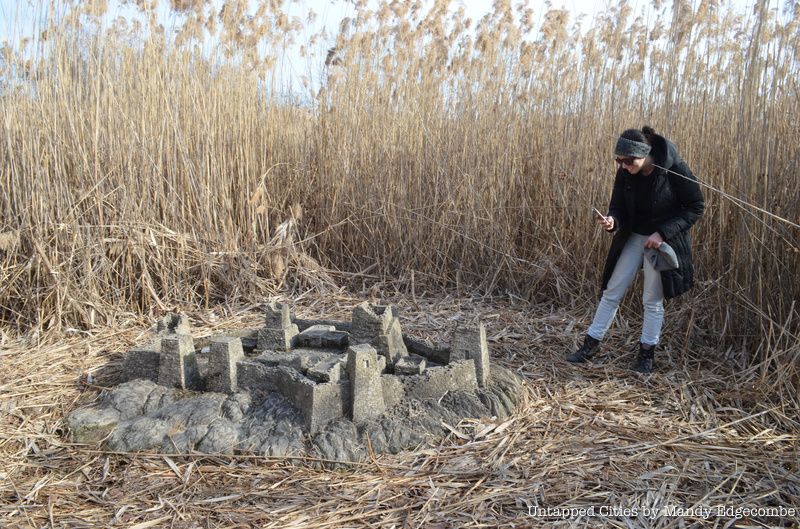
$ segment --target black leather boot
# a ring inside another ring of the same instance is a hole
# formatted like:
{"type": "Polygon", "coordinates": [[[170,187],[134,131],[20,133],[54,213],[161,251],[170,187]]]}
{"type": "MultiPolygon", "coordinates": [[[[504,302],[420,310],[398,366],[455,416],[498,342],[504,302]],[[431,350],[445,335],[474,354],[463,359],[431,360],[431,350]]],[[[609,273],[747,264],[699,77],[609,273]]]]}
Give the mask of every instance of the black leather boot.
{"type": "Polygon", "coordinates": [[[592,358],[599,349],[600,341],[587,334],[585,337],[583,344],[578,350],[567,355],[566,360],[572,363],[582,363],[592,358]]]}
{"type": "Polygon", "coordinates": [[[639,352],[631,368],[635,371],[647,374],[652,373],[654,366],[654,355],[655,345],[648,345],[640,343],[639,348],[639,352]]]}

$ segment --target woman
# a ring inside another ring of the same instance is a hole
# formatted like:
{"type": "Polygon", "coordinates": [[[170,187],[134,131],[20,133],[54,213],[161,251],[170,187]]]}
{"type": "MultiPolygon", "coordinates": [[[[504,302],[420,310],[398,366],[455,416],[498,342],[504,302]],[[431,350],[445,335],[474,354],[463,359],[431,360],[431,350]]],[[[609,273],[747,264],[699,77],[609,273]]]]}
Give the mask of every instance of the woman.
{"type": "Polygon", "coordinates": [[[596,353],[614,317],[620,302],[639,269],[644,269],[643,324],[638,355],[632,367],[637,372],[652,373],[654,350],[659,341],[663,322],[663,299],[675,298],[693,286],[693,272],[689,230],[704,212],[704,200],[695,176],[680,158],[675,146],[646,125],[642,130],[629,129],[620,134],[615,147],[615,158],[618,166],[607,216],[598,215],[597,221],[606,231],[615,233],[603,272],[601,299],[582,346],[576,351],[567,355],[568,362],[584,362],[596,353]],[[666,242],[677,255],[678,269],[658,272],[644,255],[647,248],[657,249],[666,242]]]}

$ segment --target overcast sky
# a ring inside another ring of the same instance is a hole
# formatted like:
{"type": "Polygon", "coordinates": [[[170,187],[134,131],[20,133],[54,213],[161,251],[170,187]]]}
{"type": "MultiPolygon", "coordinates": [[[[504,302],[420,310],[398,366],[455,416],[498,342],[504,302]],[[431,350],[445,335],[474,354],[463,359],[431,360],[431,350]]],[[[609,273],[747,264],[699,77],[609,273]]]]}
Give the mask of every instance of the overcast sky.
{"type": "MultiPolygon", "coordinates": [[[[308,30],[307,38],[324,25],[331,35],[335,34],[343,17],[353,15],[354,9],[351,3],[341,0],[299,0],[286,5],[291,15],[304,19],[309,9],[313,9],[317,16],[316,25],[308,30]]],[[[533,10],[536,23],[533,27],[540,27],[543,15],[550,9],[565,9],[571,13],[570,22],[579,16],[583,17],[583,28],[590,27],[593,18],[604,11],[609,6],[619,5],[619,0],[551,0],[549,9],[545,0],[528,0],[528,4],[533,10]]],[[[320,71],[319,64],[300,57],[298,53],[287,53],[281,65],[281,70],[291,81],[293,87],[297,87],[297,80],[304,76],[310,79],[312,85],[316,87],[318,79],[314,79],[315,73],[320,71]]],[[[463,6],[468,17],[476,21],[491,10],[495,0],[452,0],[453,9],[463,6]]],[[[721,0],[722,4],[743,12],[751,12],[755,0],[721,0]]],[[[652,0],[628,0],[634,14],[652,6],[652,0]]],[[[317,61],[323,60],[327,44],[320,44],[322,56],[317,61]]],[[[776,7],[780,0],[769,0],[772,5],[776,7]]],[[[696,7],[702,0],[690,0],[696,7]]],[[[511,0],[512,5],[517,5],[518,0],[511,0]]],[[[663,3],[669,5],[669,0],[663,3]]]]}
{"type": "MultiPolygon", "coordinates": [[[[313,26],[305,28],[298,40],[298,45],[306,43],[311,36],[325,26],[331,36],[329,42],[318,43],[316,51],[318,55],[315,59],[301,58],[298,49],[286,50],[281,59],[280,76],[294,88],[298,86],[302,77],[308,78],[312,86],[317,84],[317,78],[325,51],[332,43],[342,17],[354,15],[353,3],[344,0],[296,0],[284,3],[284,9],[291,16],[296,16],[305,20],[310,8],[318,15],[313,26]]],[[[42,18],[49,0],[0,0],[0,41],[17,42],[21,36],[31,36],[41,30],[36,23],[42,18]]],[[[593,17],[605,10],[610,5],[617,5],[619,0],[549,0],[550,7],[567,9],[572,15],[571,21],[582,15],[584,28],[590,27],[593,17]]],[[[476,21],[492,9],[493,0],[452,0],[454,8],[463,6],[468,16],[476,21]]],[[[538,27],[544,14],[549,8],[544,0],[528,0],[528,4],[533,10],[535,19],[539,22],[533,26],[538,27]]],[[[754,0],[722,0],[723,5],[731,5],[744,12],[751,12],[754,0]]],[[[118,6],[120,0],[109,0],[109,21],[126,12],[131,12],[131,7],[123,11],[118,6]]],[[[652,0],[628,0],[633,12],[638,13],[652,4],[652,0]]],[[[171,25],[167,8],[170,0],[159,0],[165,14],[163,24],[168,30],[171,25]]],[[[772,6],[777,7],[779,0],[769,0],[772,6]]],[[[695,6],[702,0],[690,0],[695,6]]],[[[258,0],[251,0],[251,4],[256,5],[258,0]]],[[[512,4],[516,6],[517,0],[512,0],[512,4]]]]}
{"type": "MultiPolygon", "coordinates": [[[[48,0],[0,0],[0,42],[31,32],[38,13],[44,5],[50,4],[48,0]]],[[[346,0],[297,0],[286,3],[285,8],[293,14],[304,17],[311,8],[319,15],[318,23],[337,24],[342,17],[352,14],[353,8],[351,3],[346,0]]],[[[550,0],[550,5],[554,8],[565,8],[575,16],[582,14],[586,16],[587,23],[597,13],[610,4],[607,0],[550,0]]],[[[453,0],[454,7],[463,6],[470,17],[476,20],[490,10],[494,0],[453,0]]],[[[528,0],[528,4],[534,11],[535,15],[540,16],[547,11],[546,2],[542,0],[528,0]]],[[[751,9],[756,0],[723,0],[723,3],[731,4],[742,10],[751,9]]],[[[643,7],[651,4],[651,0],[629,0],[634,12],[638,12],[643,7]]],[[[113,13],[118,1],[110,0],[108,3],[113,13]]],[[[160,0],[160,4],[167,6],[170,0],[160,0]]],[[[770,0],[770,4],[777,6],[779,0],[770,0]]],[[[693,4],[697,4],[702,0],[691,0],[693,4]]],[[[250,0],[255,4],[259,0],[250,0]]],[[[612,4],[618,4],[615,0],[612,4]]]]}

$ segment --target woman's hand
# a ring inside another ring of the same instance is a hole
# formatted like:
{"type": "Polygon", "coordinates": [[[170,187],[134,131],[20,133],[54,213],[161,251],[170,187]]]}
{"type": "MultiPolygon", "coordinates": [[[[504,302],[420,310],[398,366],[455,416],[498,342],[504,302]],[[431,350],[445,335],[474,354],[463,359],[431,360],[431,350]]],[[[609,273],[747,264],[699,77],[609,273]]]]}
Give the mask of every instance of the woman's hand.
{"type": "Polygon", "coordinates": [[[605,231],[611,231],[614,227],[614,218],[610,216],[603,216],[597,215],[596,217],[597,221],[605,231]]]}
{"type": "Polygon", "coordinates": [[[655,249],[659,248],[664,241],[660,233],[656,232],[651,235],[648,238],[645,242],[644,247],[647,248],[655,248],[655,249]]]}

